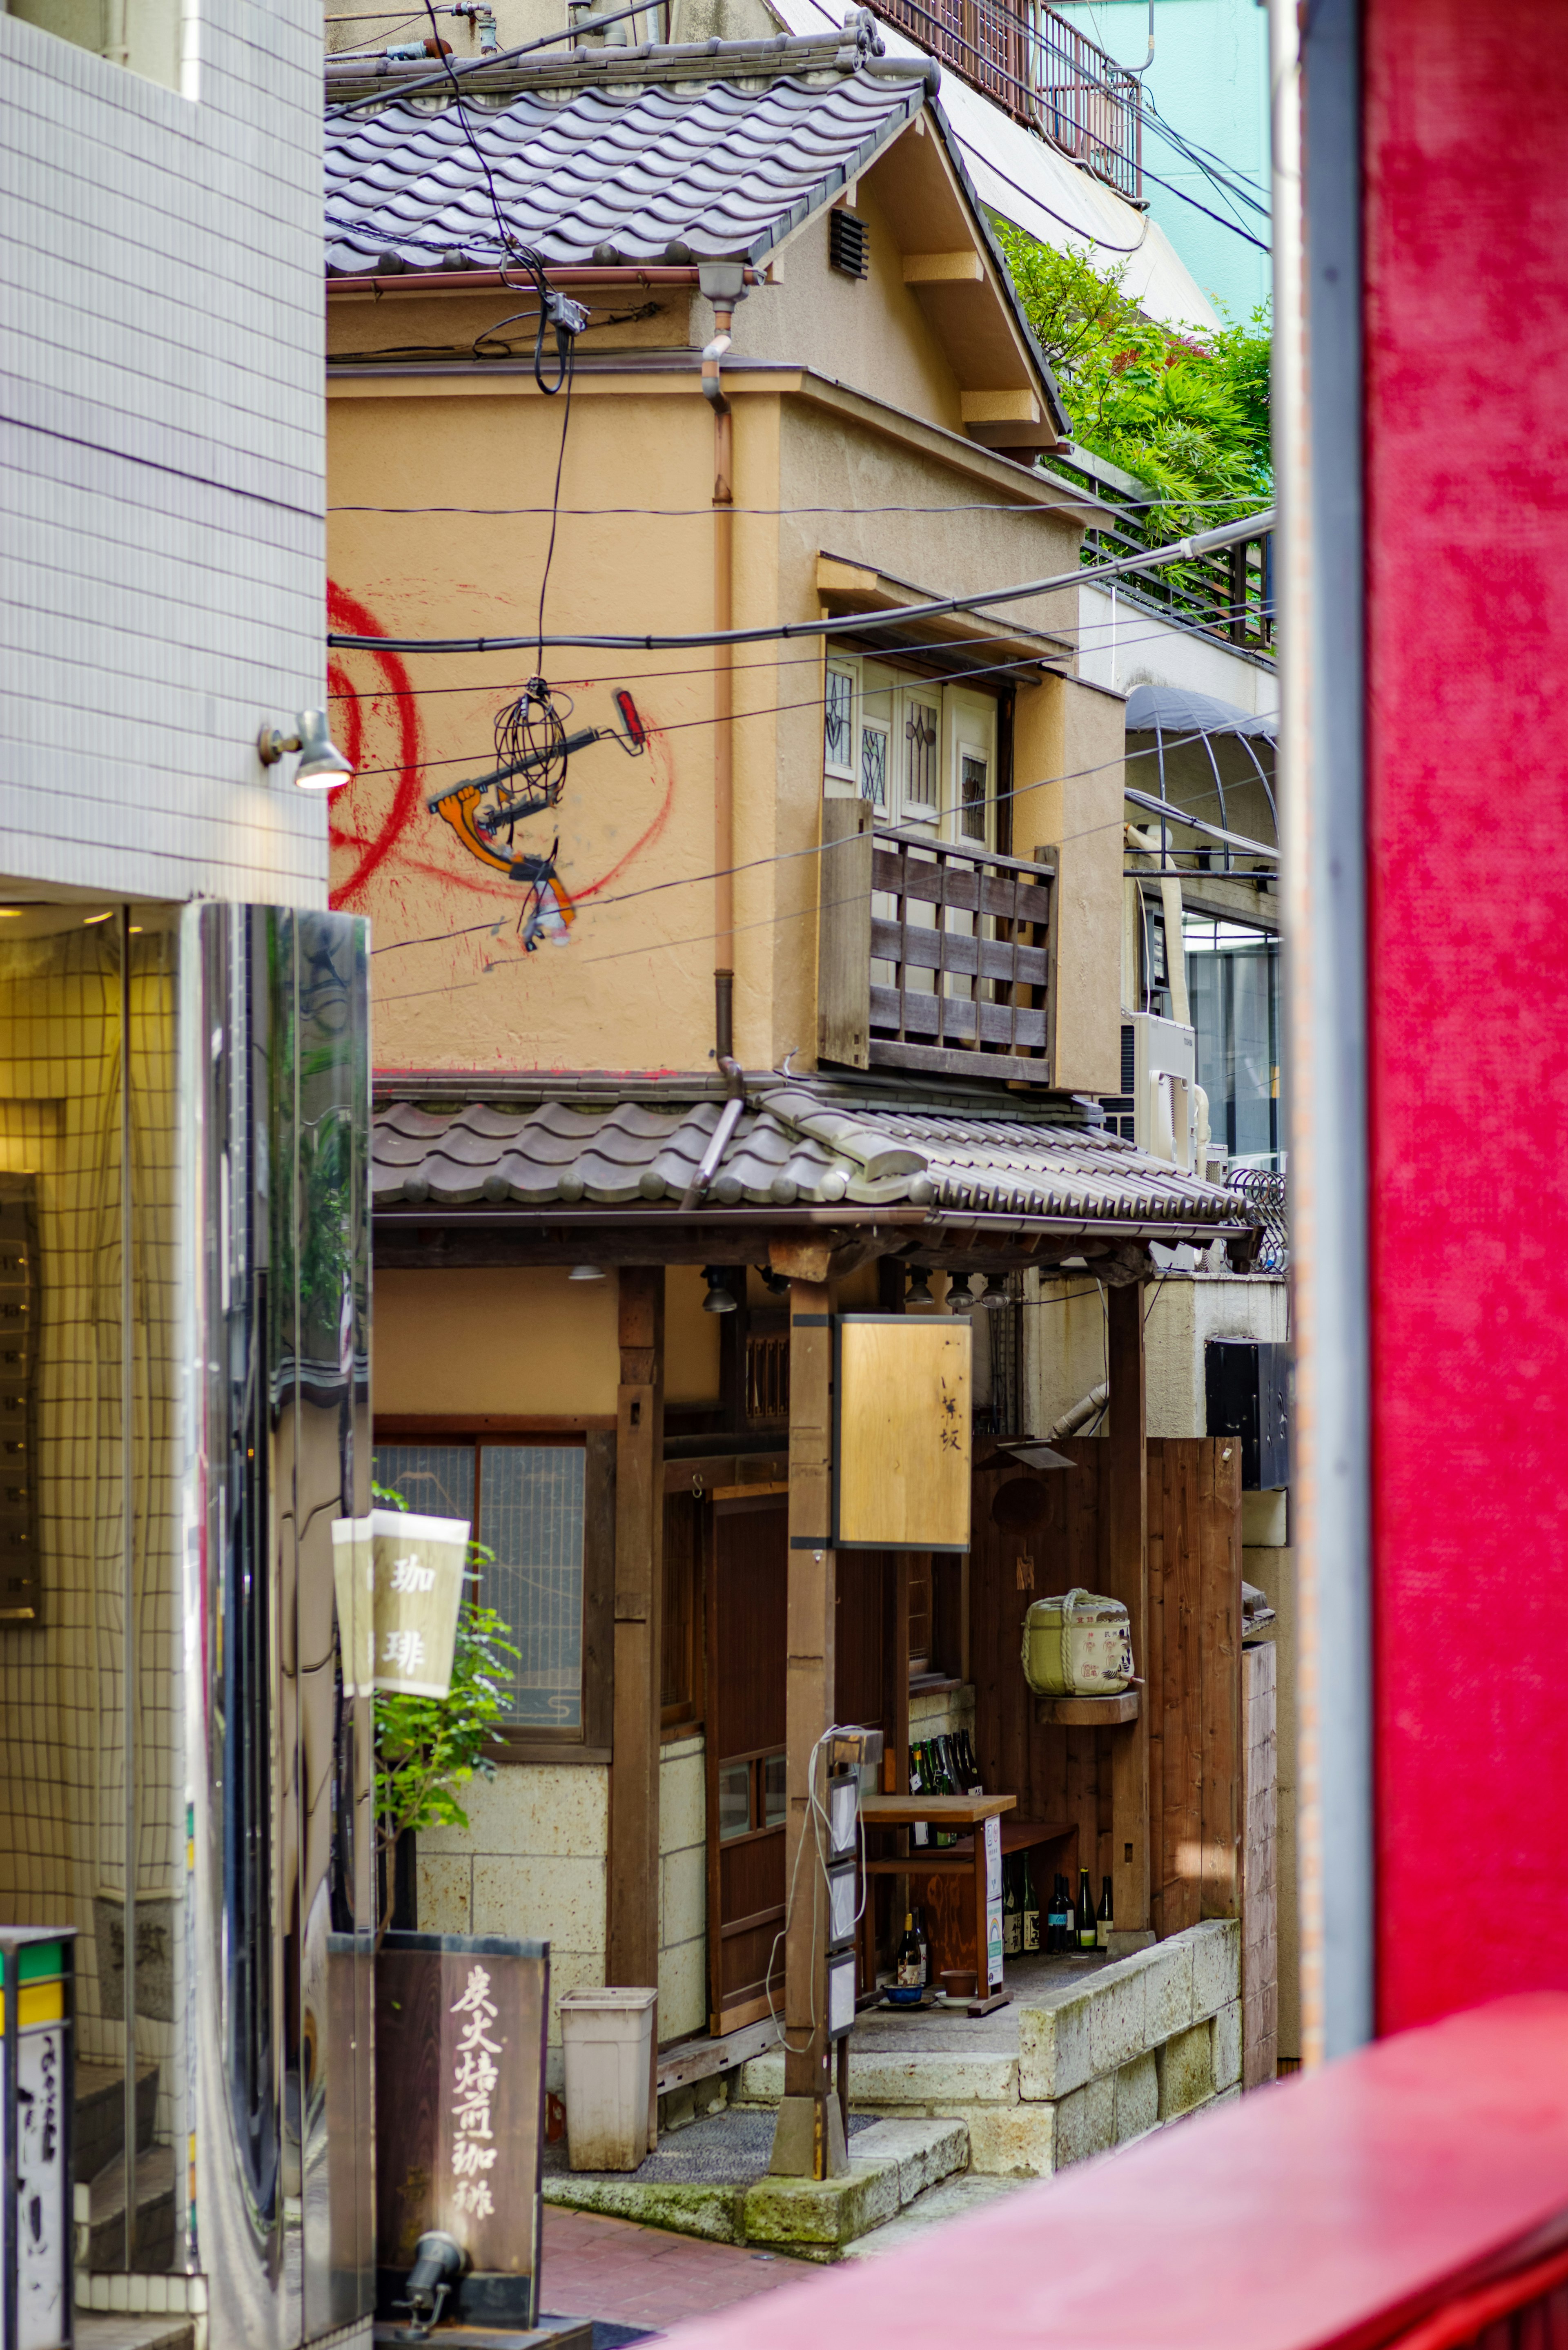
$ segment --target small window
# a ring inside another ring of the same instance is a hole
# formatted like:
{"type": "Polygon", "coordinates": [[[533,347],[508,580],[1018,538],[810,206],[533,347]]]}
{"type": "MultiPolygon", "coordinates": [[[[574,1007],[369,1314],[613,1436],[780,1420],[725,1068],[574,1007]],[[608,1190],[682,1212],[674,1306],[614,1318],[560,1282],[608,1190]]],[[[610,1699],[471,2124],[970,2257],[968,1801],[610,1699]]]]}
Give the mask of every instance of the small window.
{"type": "Polygon", "coordinates": [[[911,694],[906,699],[904,732],[905,755],[903,795],[907,806],[925,816],[934,816],[938,807],[938,745],[940,732],[940,704],[911,694]]]}
{"type": "Polygon", "coordinates": [[[826,671],[824,717],[824,764],[826,773],[855,781],[855,722],[856,680],[852,669],[830,662],[826,671]]]}
{"type": "Polygon", "coordinates": [[[888,806],[888,775],[889,731],[886,723],[878,720],[868,720],[862,724],[860,742],[860,797],[884,813],[888,806]]]}
{"type": "Polygon", "coordinates": [[[468,1519],[478,1541],[494,1555],[480,1572],[476,1597],[498,1614],[520,1653],[504,1681],[502,1722],[513,1731],[581,1734],[583,1726],[585,1457],[583,1448],[556,1444],[381,1443],[375,1450],[375,1476],[415,1512],[468,1519]]]}
{"type": "Polygon", "coordinates": [[[719,1836],[722,1842],[748,1833],[752,1825],[752,1787],[753,1767],[748,1762],[721,1764],[718,1773],[719,1836]]]}
{"type": "Polygon", "coordinates": [[[989,762],[982,754],[965,749],[961,754],[960,777],[961,790],[960,821],[961,836],[966,839],[983,844],[987,837],[987,805],[989,795],[989,762]]]}
{"type": "Polygon", "coordinates": [[[762,1767],[763,1787],[763,1826],[773,1827],[783,1824],[786,1814],[786,1757],[783,1752],[765,1758],[762,1767]]]}

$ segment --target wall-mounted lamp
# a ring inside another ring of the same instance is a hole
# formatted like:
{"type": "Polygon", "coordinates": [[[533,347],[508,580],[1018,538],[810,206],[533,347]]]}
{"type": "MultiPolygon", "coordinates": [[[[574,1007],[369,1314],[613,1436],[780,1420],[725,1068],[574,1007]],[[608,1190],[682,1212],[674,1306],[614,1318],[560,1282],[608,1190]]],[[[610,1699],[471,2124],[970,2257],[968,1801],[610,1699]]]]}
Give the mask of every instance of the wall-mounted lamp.
{"type": "Polygon", "coordinates": [[[925,1307],[935,1305],[929,1284],[929,1269],[918,1266],[913,1268],[905,1296],[905,1306],[925,1307]]]}
{"type": "Polygon", "coordinates": [[[331,790],[351,782],[355,772],[353,764],[337,747],[329,733],[324,711],[306,710],[296,714],[296,732],[290,736],[276,729],[262,728],[257,739],[258,756],[265,766],[275,764],[288,753],[301,754],[293,779],[297,787],[309,790],[331,790]]]}
{"type": "Polygon", "coordinates": [[[977,1302],[980,1306],[991,1310],[997,1310],[1011,1303],[1004,1280],[993,1273],[988,1277],[986,1288],[977,1302]]]}
{"type": "Polygon", "coordinates": [[[707,1284],[707,1293],[702,1302],[702,1310],[708,1314],[723,1315],[734,1312],[738,1303],[727,1284],[727,1268],[710,1266],[703,1268],[703,1277],[707,1284]]]}
{"type": "Polygon", "coordinates": [[[567,1274],[568,1282],[596,1282],[604,1280],[606,1276],[604,1270],[597,1265],[584,1263],[573,1266],[567,1274]]]}

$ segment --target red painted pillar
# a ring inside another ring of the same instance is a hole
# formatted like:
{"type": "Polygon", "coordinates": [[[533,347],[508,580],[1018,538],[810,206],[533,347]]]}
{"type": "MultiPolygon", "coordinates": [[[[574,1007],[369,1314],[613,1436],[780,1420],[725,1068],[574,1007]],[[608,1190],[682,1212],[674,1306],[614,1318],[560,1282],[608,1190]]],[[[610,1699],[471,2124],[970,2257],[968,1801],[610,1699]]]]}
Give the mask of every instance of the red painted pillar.
{"type": "Polygon", "coordinates": [[[1395,2030],[1515,1989],[1568,1986],[1568,42],[1562,0],[1364,0],[1369,1205],[1378,2029],[1395,2030]]]}

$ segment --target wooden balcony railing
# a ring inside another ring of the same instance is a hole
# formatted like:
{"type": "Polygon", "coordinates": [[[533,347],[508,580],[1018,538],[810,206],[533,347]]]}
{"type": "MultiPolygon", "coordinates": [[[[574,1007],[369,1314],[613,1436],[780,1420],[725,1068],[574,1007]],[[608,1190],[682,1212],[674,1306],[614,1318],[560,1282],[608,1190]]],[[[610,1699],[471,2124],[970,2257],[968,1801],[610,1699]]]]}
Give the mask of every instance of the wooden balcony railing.
{"type": "Polygon", "coordinates": [[[1055,875],[1054,861],[1027,863],[981,848],[873,825],[870,806],[854,799],[825,801],[818,961],[818,1052],[823,1059],[858,1068],[888,1066],[940,1074],[1051,1083],[1054,1022],[1055,875]]]}
{"type": "Polygon", "coordinates": [[[1141,201],[1141,117],[1137,79],[1041,0],[878,0],[878,12],[1012,117],[1131,200],[1141,201]]]}

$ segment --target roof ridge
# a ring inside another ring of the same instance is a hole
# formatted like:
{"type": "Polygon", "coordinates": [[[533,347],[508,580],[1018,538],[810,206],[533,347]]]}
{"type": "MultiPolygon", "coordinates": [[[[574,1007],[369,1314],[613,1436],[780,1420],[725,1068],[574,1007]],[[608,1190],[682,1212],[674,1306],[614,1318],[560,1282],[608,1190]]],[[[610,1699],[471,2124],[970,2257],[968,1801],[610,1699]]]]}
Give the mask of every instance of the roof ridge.
{"type": "MultiPolygon", "coordinates": [[[[889,56],[869,13],[855,12],[865,20],[836,32],[726,41],[716,36],[701,42],[586,45],[496,62],[465,61],[457,77],[461,90],[489,96],[550,86],[695,79],[711,82],[733,75],[783,79],[798,71],[870,74],[877,78],[924,78],[933,89],[940,85],[940,64],[926,56],[889,56]]],[[[451,103],[452,88],[435,83],[426,62],[399,64],[381,58],[335,59],[327,54],[325,80],[334,101],[354,88],[392,101],[414,88],[432,101],[451,103]]]]}

